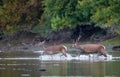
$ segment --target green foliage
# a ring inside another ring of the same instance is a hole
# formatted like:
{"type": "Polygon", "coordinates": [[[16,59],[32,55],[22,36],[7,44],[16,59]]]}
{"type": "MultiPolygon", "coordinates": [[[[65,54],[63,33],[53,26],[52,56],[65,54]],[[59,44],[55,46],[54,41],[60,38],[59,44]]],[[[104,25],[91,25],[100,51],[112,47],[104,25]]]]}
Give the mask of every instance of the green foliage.
{"type": "Polygon", "coordinates": [[[120,0],[96,0],[98,1],[94,0],[93,1],[92,3],[93,7],[93,8],[95,11],[92,16],[91,19],[91,21],[97,24],[98,26],[103,27],[117,27],[119,28],[115,31],[119,34],[120,34],[120,28],[119,30],[120,22],[120,0]],[[117,24],[119,25],[114,25],[117,24]]]}
{"type": "Polygon", "coordinates": [[[51,27],[56,30],[57,29],[62,29],[66,27],[67,25],[67,27],[71,27],[70,23],[75,22],[69,18],[66,17],[62,18],[61,18],[58,16],[55,17],[54,16],[51,20],[51,27]]]}
{"type": "Polygon", "coordinates": [[[36,33],[40,33],[41,35],[41,36],[45,37],[46,36],[52,31],[50,26],[48,26],[37,24],[39,25],[36,25],[32,30],[31,28],[31,32],[36,33]]]}
{"type": "Polygon", "coordinates": [[[120,25],[116,31],[116,34],[117,32],[120,36],[120,25]]]}
{"type": "Polygon", "coordinates": [[[6,32],[10,33],[14,33],[16,30],[16,32],[20,30],[27,29],[31,29],[35,24],[39,23],[39,19],[42,13],[42,9],[41,0],[2,0],[3,2],[2,6],[0,6],[0,30],[4,31],[6,34],[6,32]]]}
{"type": "Polygon", "coordinates": [[[91,20],[97,24],[98,25],[104,27],[110,27],[114,25],[116,23],[120,23],[119,20],[120,22],[120,16],[119,18],[120,12],[119,8],[120,10],[120,0],[96,0],[98,1],[93,0],[93,7],[95,10],[94,14],[92,15],[91,20]]]}
{"type": "Polygon", "coordinates": [[[106,45],[120,45],[120,37],[116,37],[102,42],[103,43],[106,45]]]}
{"type": "Polygon", "coordinates": [[[43,2],[44,10],[44,14],[45,14],[47,18],[50,23],[47,23],[51,25],[53,29],[61,29],[65,27],[73,27],[77,24],[87,24],[94,23],[99,26],[102,27],[110,27],[114,26],[115,23],[119,24],[120,22],[120,0],[44,0],[43,2]]]}
{"type": "Polygon", "coordinates": [[[43,3],[43,4],[45,8],[44,7],[45,12],[44,12],[46,16],[47,16],[50,22],[53,29],[61,29],[65,27],[74,27],[71,25],[79,24],[83,23],[88,22],[90,21],[90,17],[92,14],[92,10],[90,5],[89,4],[90,1],[88,1],[90,0],[86,1],[82,0],[84,1],[74,0],[44,0],[43,3]]]}
{"type": "Polygon", "coordinates": [[[19,29],[19,26],[15,25],[14,26],[6,25],[6,30],[3,32],[6,34],[12,34],[16,33],[19,29]]]}
{"type": "MultiPolygon", "coordinates": [[[[93,23],[101,27],[113,27],[115,23],[116,24],[120,24],[120,0],[0,0],[0,31],[3,31],[7,33],[13,33],[19,31],[17,30],[29,29],[29,30],[31,29],[36,31],[37,28],[38,33],[40,28],[44,26],[36,26],[38,24],[44,24],[45,29],[46,28],[51,26],[53,30],[65,28],[67,27],[72,28],[76,26],[76,24],[89,24],[93,23]],[[33,28],[35,29],[32,29],[33,28]]],[[[117,33],[120,33],[119,25],[115,25],[118,27],[117,33]]]]}
{"type": "Polygon", "coordinates": [[[3,1],[1,0],[0,1],[0,6],[4,5],[3,4],[3,1]]]}
{"type": "Polygon", "coordinates": [[[98,9],[92,17],[91,16],[92,21],[96,23],[97,25],[105,27],[110,25],[108,24],[112,24],[113,23],[111,17],[111,13],[109,7],[108,8],[98,9]]]}

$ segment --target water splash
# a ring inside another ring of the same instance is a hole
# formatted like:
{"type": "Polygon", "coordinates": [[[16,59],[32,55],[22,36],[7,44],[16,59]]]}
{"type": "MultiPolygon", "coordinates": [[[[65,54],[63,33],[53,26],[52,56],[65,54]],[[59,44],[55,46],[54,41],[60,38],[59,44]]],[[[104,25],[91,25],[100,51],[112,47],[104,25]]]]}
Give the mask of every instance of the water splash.
{"type": "Polygon", "coordinates": [[[67,53],[67,57],[66,57],[60,53],[52,55],[42,55],[38,57],[42,60],[46,60],[44,61],[49,60],[79,60],[86,61],[84,60],[95,61],[105,61],[103,60],[108,61],[112,60],[112,55],[107,54],[107,57],[102,56],[98,56],[98,54],[94,54],[84,55],[76,56],[74,57],[70,55],[72,54],[67,53]]]}
{"type": "Polygon", "coordinates": [[[111,55],[107,54],[107,57],[102,56],[98,56],[98,54],[94,54],[84,55],[77,56],[79,55],[74,56],[68,53],[66,55],[68,56],[66,57],[61,53],[56,54],[52,55],[43,55],[43,52],[45,51],[34,51],[34,53],[37,53],[41,55],[38,57],[33,58],[35,57],[22,57],[16,58],[18,57],[12,58],[0,58],[0,60],[41,60],[45,61],[54,60],[60,61],[61,60],[69,60],[67,61],[72,60],[86,61],[107,61],[120,60],[120,57],[114,57],[111,55]]]}

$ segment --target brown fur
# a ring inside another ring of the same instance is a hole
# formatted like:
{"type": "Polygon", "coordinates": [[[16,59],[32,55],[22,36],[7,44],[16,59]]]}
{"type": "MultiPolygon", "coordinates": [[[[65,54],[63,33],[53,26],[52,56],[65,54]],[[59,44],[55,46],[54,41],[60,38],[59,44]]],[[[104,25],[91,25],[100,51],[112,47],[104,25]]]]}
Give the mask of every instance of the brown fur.
{"type": "Polygon", "coordinates": [[[84,53],[88,54],[93,53],[99,53],[106,57],[107,57],[107,56],[105,52],[105,46],[104,46],[100,44],[87,44],[81,45],[73,44],[72,47],[75,48],[76,48],[84,51],[80,53],[84,53]]]}
{"type": "Polygon", "coordinates": [[[67,57],[66,53],[67,49],[67,47],[63,45],[53,45],[55,46],[50,46],[46,48],[44,48],[45,53],[50,54],[63,53],[63,55],[67,57]]]}

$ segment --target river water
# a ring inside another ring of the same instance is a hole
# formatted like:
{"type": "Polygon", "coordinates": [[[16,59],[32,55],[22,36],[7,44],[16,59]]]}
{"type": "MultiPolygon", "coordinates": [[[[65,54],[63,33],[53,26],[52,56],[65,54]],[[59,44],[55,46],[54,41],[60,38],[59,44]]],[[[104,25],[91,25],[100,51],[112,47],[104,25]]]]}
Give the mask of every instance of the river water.
{"type": "Polygon", "coordinates": [[[69,54],[66,55],[69,57],[59,56],[62,54],[57,54],[50,56],[52,55],[44,55],[40,56],[39,52],[41,52],[40,50],[38,53],[34,52],[0,52],[0,77],[120,77],[120,52],[112,52],[108,53],[107,58],[102,57],[104,56],[99,56],[99,57],[95,54],[91,54],[90,56],[86,55],[82,55],[79,57],[77,56],[73,57],[69,54]]]}

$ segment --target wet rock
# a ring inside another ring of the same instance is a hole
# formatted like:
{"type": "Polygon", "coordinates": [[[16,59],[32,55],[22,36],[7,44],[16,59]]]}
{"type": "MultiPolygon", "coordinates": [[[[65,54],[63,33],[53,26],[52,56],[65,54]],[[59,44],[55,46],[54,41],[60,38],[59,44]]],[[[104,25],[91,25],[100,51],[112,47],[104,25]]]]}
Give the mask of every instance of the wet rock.
{"type": "Polygon", "coordinates": [[[112,50],[116,51],[120,51],[120,45],[118,46],[114,46],[113,45],[112,50]]]}
{"type": "Polygon", "coordinates": [[[46,69],[42,68],[40,68],[39,71],[46,71],[46,69]]]}

